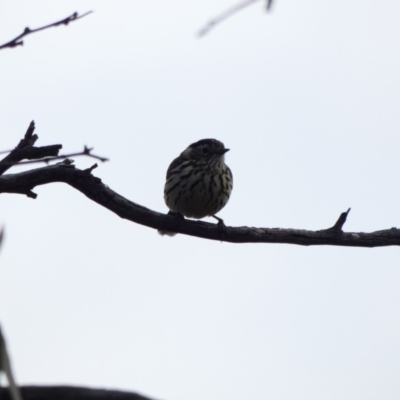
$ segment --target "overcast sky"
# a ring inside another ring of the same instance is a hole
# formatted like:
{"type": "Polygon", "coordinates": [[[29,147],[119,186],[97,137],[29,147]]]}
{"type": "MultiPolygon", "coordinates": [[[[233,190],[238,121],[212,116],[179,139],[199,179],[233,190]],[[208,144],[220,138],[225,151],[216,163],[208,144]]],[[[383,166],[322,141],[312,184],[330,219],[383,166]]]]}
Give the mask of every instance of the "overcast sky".
{"type": "MultiPolygon", "coordinates": [[[[266,14],[261,2],[245,9],[199,40],[195,34],[211,19],[234,4],[233,0],[165,0],[61,1],[3,0],[0,4],[0,44],[10,40],[27,26],[34,28],[61,19],[75,11],[96,13],[74,23],[26,37],[24,47],[0,51],[0,149],[11,149],[18,143],[33,118],[37,124],[38,145],[63,144],[63,152],[80,151],[85,144],[94,147],[97,154],[111,158],[93,172],[109,187],[133,201],[160,212],[167,212],[163,199],[164,176],[169,163],[192,142],[205,138],[218,138],[231,150],[225,158],[234,175],[234,189],[229,203],[219,214],[227,225],[293,228],[316,230],[331,227],[342,212],[352,207],[345,231],[367,232],[400,226],[399,152],[400,142],[400,3],[395,0],[276,0],[272,13],[266,14]]],[[[367,249],[263,244],[228,244],[184,236],[161,237],[153,230],[121,219],[63,183],[36,187],[36,201],[20,195],[0,195],[0,223],[5,225],[7,235],[0,257],[0,321],[9,346],[19,384],[67,384],[135,391],[163,400],[398,400],[400,396],[400,248],[367,249]]],[[[95,161],[83,157],[74,159],[78,168],[89,168],[95,161]]]]}

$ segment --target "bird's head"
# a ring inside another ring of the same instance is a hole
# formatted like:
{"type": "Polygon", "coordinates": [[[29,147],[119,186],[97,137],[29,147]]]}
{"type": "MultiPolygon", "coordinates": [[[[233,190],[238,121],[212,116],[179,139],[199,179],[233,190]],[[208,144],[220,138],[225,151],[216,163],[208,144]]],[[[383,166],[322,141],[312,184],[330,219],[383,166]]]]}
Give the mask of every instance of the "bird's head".
{"type": "Polygon", "coordinates": [[[186,158],[197,159],[210,160],[214,159],[214,160],[218,159],[223,160],[224,158],[224,154],[230,150],[226,148],[223,143],[215,139],[202,139],[190,145],[181,155],[186,158]]]}

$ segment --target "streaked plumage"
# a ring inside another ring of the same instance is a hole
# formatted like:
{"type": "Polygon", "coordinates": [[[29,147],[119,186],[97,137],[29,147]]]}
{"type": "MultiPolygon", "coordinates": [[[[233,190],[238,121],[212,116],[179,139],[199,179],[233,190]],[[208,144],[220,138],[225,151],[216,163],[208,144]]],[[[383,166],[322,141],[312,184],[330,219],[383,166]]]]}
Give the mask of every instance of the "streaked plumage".
{"type": "Polygon", "coordinates": [[[173,160],[168,169],[164,191],[164,200],[169,209],[173,212],[182,214],[186,217],[199,219],[209,216],[215,216],[228,202],[233,186],[233,180],[231,171],[224,161],[225,153],[230,150],[225,148],[223,143],[214,139],[204,139],[192,144],[182,152],[180,156],[173,160]]]}

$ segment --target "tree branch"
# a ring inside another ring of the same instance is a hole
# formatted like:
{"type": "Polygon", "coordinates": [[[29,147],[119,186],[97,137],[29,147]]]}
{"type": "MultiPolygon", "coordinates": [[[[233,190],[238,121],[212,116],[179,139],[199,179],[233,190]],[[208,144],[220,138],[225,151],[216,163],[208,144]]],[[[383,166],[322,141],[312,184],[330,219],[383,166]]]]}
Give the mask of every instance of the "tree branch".
{"type": "MultiPolygon", "coordinates": [[[[43,162],[47,164],[51,161],[60,160],[64,160],[72,157],[83,156],[94,158],[102,162],[110,161],[105,157],[99,156],[91,153],[93,149],[86,146],[85,145],[83,151],[79,152],[72,153],[60,155],[54,154],[46,154],[42,157],[50,156],[51,157],[43,158],[38,156],[37,159],[32,159],[32,161],[20,162],[19,161],[18,165],[23,165],[43,162]]],[[[61,146],[58,149],[62,147],[62,145],[55,145],[51,146],[46,146],[34,148],[32,149],[37,150],[41,150],[45,152],[47,148],[53,148],[51,147],[61,146]]],[[[29,159],[28,156],[24,158],[29,159]]],[[[39,151],[37,153],[39,156],[39,151]]],[[[1,166],[1,161],[0,164],[1,166]]]]}
{"type": "Polygon", "coordinates": [[[6,376],[8,383],[10,396],[10,400],[22,400],[21,394],[18,386],[16,385],[11,365],[11,361],[9,356],[5,339],[2,333],[1,326],[0,329],[0,373],[3,372],[6,376]]]}
{"type": "MultiPolygon", "coordinates": [[[[34,133],[35,125],[32,120],[24,137],[10,154],[0,161],[0,193],[8,193],[23,194],[33,199],[37,199],[37,194],[32,191],[35,187],[56,182],[63,182],[73,187],[98,204],[113,212],[122,218],[158,230],[179,233],[206,239],[235,243],[282,243],[302,245],[327,245],[361,247],[400,246],[400,229],[395,228],[369,233],[347,233],[342,230],[351,208],[340,215],[337,221],[331,228],[315,231],[292,229],[241,227],[227,227],[222,232],[218,225],[204,222],[183,219],[153,211],[145,207],[130,201],[112,190],[101,182],[101,179],[92,175],[92,171],[96,168],[97,164],[85,170],[81,170],[72,165],[73,161],[67,158],[60,163],[15,174],[9,174],[1,176],[3,172],[23,159],[39,159],[34,162],[48,161],[68,157],[57,155],[61,145],[38,147],[33,146],[39,137],[34,133]],[[54,154],[52,158],[40,158],[54,154]]],[[[73,155],[86,155],[105,161],[105,158],[90,154],[92,149],[85,147],[84,151],[73,155]]]]}
{"type": "Polygon", "coordinates": [[[2,174],[13,166],[17,164],[19,165],[28,163],[37,162],[47,162],[53,159],[66,158],[68,157],[57,156],[59,151],[62,147],[62,145],[50,145],[52,146],[32,147],[27,147],[20,149],[16,149],[11,152],[7,157],[0,161],[0,176],[2,174]],[[20,163],[22,159],[35,160],[28,162],[20,163]],[[50,157],[54,155],[54,158],[44,158],[46,157],[50,157]]]}
{"type": "MultiPolygon", "coordinates": [[[[217,25],[235,14],[241,10],[258,1],[259,0],[246,0],[241,2],[229,9],[210,21],[198,32],[198,36],[201,37],[207,34],[212,29],[217,25]]],[[[269,11],[271,10],[273,0],[266,0],[266,10],[269,11]]]]}
{"type": "Polygon", "coordinates": [[[341,232],[344,224],[345,224],[348,215],[351,209],[350,207],[346,212],[341,213],[341,214],[335,224],[335,225],[328,229],[326,230],[329,231],[341,232]]]}
{"type": "Polygon", "coordinates": [[[59,155],[59,151],[62,147],[62,145],[54,145],[38,147],[33,146],[38,139],[38,135],[34,134],[35,126],[34,120],[30,124],[24,137],[15,148],[10,153],[10,154],[0,161],[0,176],[2,174],[16,164],[21,165],[43,162],[48,163],[55,160],[62,160],[83,155],[97,159],[103,162],[108,161],[107,158],[95,155],[91,153],[93,149],[85,146],[83,152],[77,152],[64,155],[59,155]],[[25,159],[32,160],[25,162],[19,162],[25,159]]]}
{"type": "MultiPolygon", "coordinates": [[[[201,238],[233,243],[283,243],[307,246],[314,245],[325,245],[363,247],[400,246],[400,229],[395,228],[368,233],[359,232],[355,233],[342,232],[344,220],[342,215],[332,228],[316,231],[292,229],[244,227],[226,227],[226,231],[222,233],[217,225],[200,221],[186,220],[180,220],[172,216],[156,212],[133,202],[118,194],[102,183],[100,179],[90,174],[97,164],[86,170],[81,170],[74,167],[69,159],[64,162],[15,174],[8,174],[0,177],[0,193],[11,193],[24,194],[31,198],[36,198],[37,194],[32,191],[35,187],[55,182],[63,182],[73,187],[98,204],[106,208],[124,219],[155,229],[179,233],[201,238]]],[[[349,210],[344,214],[348,215],[349,210]]]]}
{"type": "Polygon", "coordinates": [[[5,234],[5,230],[3,226],[0,231],[0,250],[1,250],[3,239],[4,241],[5,234]]]}
{"type": "Polygon", "coordinates": [[[82,18],[92,13],[92,10],[79,16],[77,12],[76,12],[69,16],[59,21],[40,27],[35,29],[31,29],[27,26],[22,33],[13,39],[6,43],[0,46],[0,50],[7,48],[13,48],[19,46],[21,46],[25,43],[21,39],[26,36],[30,34],[38,32],[52,27],[56,27],[60,25],[68,25],[69,23],[82,18]]]}
{"type": "Polygon", "coordinates": [[[0,161],[0,175],[1,175],[10,168],[24,159],[32,160],[50,156],[57,156],[59,151],[62,147],[62,145],[56,145],[40,147],[33,147],[38,138],[38,137],[35,133],[34,135],[35,125],[34,121],[31,122],[23,138],[15,148],[4,159],[0,161]]]}
{"type": "MultiPolygon", "coordinates": [[[[20,386],[20,390],[22,395],[23,400],[72,400],[70,399],[77,400],[152,400],[151,399],[138,394],[113,390],[97,389],[91,389],[79,387],[65,386],[20,386]]],[[[3,400],[13,400],[10,396],[9,389],[0,387],[0,398],[3,400]]]]}

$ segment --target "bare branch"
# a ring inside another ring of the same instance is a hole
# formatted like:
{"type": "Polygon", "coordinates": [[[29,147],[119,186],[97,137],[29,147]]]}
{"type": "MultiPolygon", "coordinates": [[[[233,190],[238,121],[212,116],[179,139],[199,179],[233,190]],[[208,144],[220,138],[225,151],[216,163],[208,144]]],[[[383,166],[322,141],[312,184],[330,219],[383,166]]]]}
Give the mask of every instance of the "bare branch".
{"type": "Polygon", "coordinates": [[[335,225],[328,229],[326,230],[328,231],[332,231],[341,232],[344,224],[345,224],[348,215],[351,209],[350,207],[346,212],[341,213],[341,214],[335,224],[335,225]]]}
{"type": "Polygon", "coordinates": [[[35,124],[32,120],[30,124],[28,127],[24,137],[19,143],[16,148],[19,149],[27,147],[30,147],[34,145],[38,138],[38,137],[34,132],[35,128],[35,124]]]}
{"type": "MultiPolygon", "coordinates": [[[[136,393],[125,392],[113,390],[101,389],[97,389],[67,386],[20,386],[20,388],[23,398],[31,400],[66,400],[70,399],[79,400],[151,400],[151,399],[136,393]]],[[[5,388],[0,388],[0,398],[3,400],[12,400],[9,391],[5,388]]]]}
{"type": "Polygon", "coordinates": [[[34,187],[55,182],[63,182],[78,190],[92,200],[113,212],[122,218],[158,230],[179,233],[207,239],[235,243],[284,243],[302,245],[328,245],[362,247],[400,246],[400,229],[395,228],[369,233],[347,233],[342,230],[351,208],[342,213],[332,228],[315,231],[292,229],[241,227],[227,227],[222,231],[217,224],[181,219],[170,215],[162,214],[130,201],[112,190],[102,183],[100,179],[92,175],[92,171],[96,168],[97,164],[84,170],[74,168],[73,161],[67,157],[82,155],[90,156],[105,162],[107,159],[91,154],[92,148],[85,146],[83,152],[61,156],[57,156],[61,145],[38,147],[33,146],[39,137],[34,133],[35,126],[32,120],[24,137],[9,155],[0,161],[0,193],[10,193],[23,194],[33,199],[37,198],[37,194],[33,192],[34,187]],[[15,174],[1,175],[1,173],[25,158],[38,160],[29,162],[46,162],[59,159],[65,159],[60,163],[15,174]],[[57,154],[50,158],[41,158],[52,154],[57,154]]]}
{"type": "Polygon", "coordinates": [[[52,146],[34,147],[28,147],[21,149],[17,149],[15,150],[2,160],[0,162],[0,175],[13,166],[17,164],[20,165],[28,163],[47,162],[50,160],[56,159],[67,158],[62,156],[58,156],[57,155],[59,151],[62,147],[62,145],[50,145],[52,146]],[[34,160],[33,161],[25,162],[18,162],[24,159],[34,160]],[[43,158],[49,156],[57,156],[52,158],[43,158]]]}
{"type": "MultiPolygon", "coordinates": [[[[83,151],[79,152],[71,153],[63,155],[59,155],[52,157],[39,159],[30,161],[22,162],[18,163],[18,165],[23,165],[43,162],[47,164],[51,161],[60,160],[64,160],[73,157],[82,156],[86,156],[97,159],[98,160],[102,162],[106,162],[110,160],[107,158],[92,154],[91,152],[94,148],[88,148],[85,146],[83,151]]],[[[42,149],[46,147],[53,147],[51,146],[46,146],[39,148],[34,148],[37,149],[42,149]]],[[[53,145],[56,146],[62,146],[60,145],[53,145]]],[[[1,161],[0,164],[1,166],[1,161]]]]}
{"type": "Polygon", "coordinates": [[[102,183],[100,179],[91,174],[93,167],[83,171],[76,168],[67,161],[61,163],[15,174],[8,174],[0,177],[0,193],[11,193],[24,194],[32,198],[38,197],[32,190],[37,186],[57,182],[63,182],[78,190],[90,199],[121,217],[130,221],[159,230],[179,233],[206,239],[235,243],[284,243],[308,246],[313,245],[328,245],[358,247],[400,246],[400,229],[395,228],[369,233],[349,233],[336,229],[327,229],[319,231],[292,229],[241,227],[226,227],[226,231],[222,234],[217,224],[188,220],[178,221],[174,216],[158,213],[131,201],[118,194],[102,183]]]}
{"type": "MultiPolygon", "coordinates": [[[[217,17],[208,22],[209,23],[198,32],[198,36],[201,37],[207,34],[212,29],[217,25],[229,18],[241,10],[245,8],[258,1],[259,0],[248,0],[241,2],[221,14],[217,17]]],[[[266,11],[270,11],[273,1],[274,0],[266,0],[266,11]]]]}
{"type": "Polygon", "coordinates": [[[5,339],[3,335],[0,326],[0,374],[2,371],[6,375],[8,383],[10,395],[10,400],[22,400],[22,397],[19,388],[16,383],[14,377],[12,370],[11,361],[9,356],[5,339]]]}
{"type": "Polygon", "coordinates": [[[50,161],[67,159],[71,157],[81,156],[83,155],[97,159],[102,162],[108,161],[108,159],[91,153],[93,149],[85,146],[82,152],[71,153],[63,155],[59,155],[59,150],[63,147],[60,144],[40,147],[32,147],[38,138],[38,135],[34,134],[35,126],[34,120],[30,124],[24,137],[19,143],[14,150],[11,151],[4,159],[0,161],[0,175],[1,175],[13,166],[17,164],[22,165],[43,162],[48,164],[50,161]],[[32,160],[25,162],[19,162],[25,159],[32,160]]]}
{"type": "Polygon", "coordinates": [[[34,135],[35,125],[34,121],[31,122],[23,138],[15,148],[4,159],[0,161],[0,176],[14,165],[18,164],[21,160],[25,159],[34,160],[41,159],[45,157],[53,156],[57,156],[59,151],[62,147],[62,145],[55,145],[40,147],[33,147],[38,138],[38,137],[35,133],[34,135]]]}
{"type": "Polygon", "coordinates": [[[79,16],[77,12],[76,12],[69,16],[59,21],[40,27],[35,29],[31,29],[27,26],[22,33],[13,39],[6,43],[0,46],[0,50],[7,48],[13,48],[18,46],[22,46],[24,43],[22,38],[30,34],[38,32],[52,27],[56,27],[62,25],[68,25],[69,23],[82,18],[92,13],[92,10],[79,16]]]}
{"type": "Polygon", "coordinates": [[[5,229],[3,226],[0,231],[0,251],[2,246],[2,245],[5,235],[5,229]]]}

